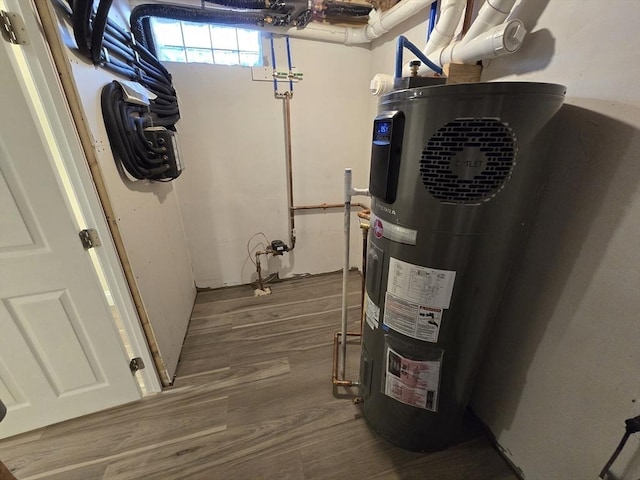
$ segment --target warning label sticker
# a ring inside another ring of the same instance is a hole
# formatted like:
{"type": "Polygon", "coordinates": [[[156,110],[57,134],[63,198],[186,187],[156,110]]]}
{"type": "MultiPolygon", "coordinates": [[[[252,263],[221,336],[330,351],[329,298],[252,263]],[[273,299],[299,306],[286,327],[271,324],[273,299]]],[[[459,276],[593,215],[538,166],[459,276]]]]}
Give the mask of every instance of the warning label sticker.
{"type": "Polygon", "coordinates": [[[450,304],[455,278],[456,271],[440,270],[412,264],[390,257],[387,290],[399,299],[416,304],[430,307],[448,309],[450,304]]]}
{"type": "Polygon", "coordinates": [[[384,324],[396,331],[410,337],[429,342],[437,342],[440,329],[442,314],[442,309],[421,305],[406,301],[388,292],[387,291],[385,298],[384,324]]]}
{"type": "Polygon", "coordinates": [[[437,408],[439,378],[441,361],[415,361],[403,357],[389,347],[386,357],[386,378],[384,386],[384,393],[388,396],[408,405],[436,412],[437,408]]]}
{"type": "Polygon", "coordinates": [[[373,329],[378,328],[379,322],[379,318],[380,308],[372,301],[367,293],[365,293],[365,319],[368,325],[373,329]]]}

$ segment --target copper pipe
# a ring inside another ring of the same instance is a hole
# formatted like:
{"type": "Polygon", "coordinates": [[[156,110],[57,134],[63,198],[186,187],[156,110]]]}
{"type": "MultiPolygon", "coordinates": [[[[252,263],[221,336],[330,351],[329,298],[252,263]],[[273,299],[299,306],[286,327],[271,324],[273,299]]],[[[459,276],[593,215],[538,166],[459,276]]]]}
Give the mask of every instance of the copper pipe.
{"type": "MultiPolygon", "coordinates": [[[[361,302],[360,332],[347,332],[345,335],[355,337],[362,337],[363,332],[364,318],[365,312],[364,297],[366,285],[366,254],[367,236],[370,226],[361,222],[360,227],[363,233],[363,264],[361,302]]],[[[333,349],[332,384],[341,387],[347,387],[358,386],[359,382],[354,380],[338,379],[339,340],[342,335],[340,331],[334,334],[333,349]]]]}
{"type": "MultiPolygon", "coordinates": [[[[337,332],[334,334],[334,338],[333,345],[334,345],[333,354],[332,381],[333,385],[338,386],[347,387],[358,386],[359,382],[354,380],[338,379],[338,348],[339,340],[341,336],[341,332],[337,332]]],[[[347,337],[351,336],[354,337],[359,337],[362,335],[360,333],[352,332],[347,332],[347,337]]]]}
{"type": "MultiPolygon", "coordinates": [[[[333,204],[325,203],[321,203],[323,204],[318,204],[295,206],[291,208],[295,211],[300,210],[331,209],[340,208],[344,208],[344,203],[331,203],[333,204]]],[[[364,204],[360,203],[351,203],[351,206],[360,208],[360,209],[369,211],[369,207],[364,204]]]]}
{"type": "Polygon", "coordinates": [[[291,119],[290,105],[291,93],[286,91],[283,98],[283,104],[285,127],[285,149],[287,165],[287,188],[288,200],[289,222],[289,251],[292,251],[295,247],[296,240],[295,227],[295,222],[293,192],[292,152],[291,119]]]}
{"type": "Polygon", "coordinates": [[[361,211],[357,212],[358,217],[365,220],[369,221],[370,219],[370,209],[368,209],[361,211]]]}

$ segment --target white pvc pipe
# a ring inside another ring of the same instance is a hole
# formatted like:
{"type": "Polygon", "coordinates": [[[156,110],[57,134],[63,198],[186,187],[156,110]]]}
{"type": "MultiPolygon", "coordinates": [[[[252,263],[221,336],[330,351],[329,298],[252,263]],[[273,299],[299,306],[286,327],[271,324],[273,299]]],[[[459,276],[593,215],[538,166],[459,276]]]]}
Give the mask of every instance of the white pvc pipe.
{"type": "Polygon", "coordinates": [[[394,79],[392,75],[377,73],[370,82],[370,89],[371,93],[375,96],[379,96],[389,92],[393,89],[394,85],[394,79]]]}
{"type": "Polygon", "coordinates": [[[469,42],[483,33],[504,22],[509,15],[514,5],[516,0],[487,0],[480,9],[477,16],[464,37],[460,42],[464,44],[469,42]]]}
{"type": "Polygon", "coordinates": [[[440,57],[437,63],[441,65],[448,63],[475,63],[476,61],[514,53],[520,48],[526,34],[526,30],[523,23],[519,19],[515,19],[500,25],[492,28],[466,43],[457,42],[444,48],[440,53],[440,57]]]}
{"type": "Polygon", "coordinates": [[[367,25],[362,27],[345,27],[312,22],[303,29],[292,28],[284,32],[274,27],[266,27],[263,29],[275,33],[285,33],[292,37],[348,44],[363,44],[368,43],[386,33],[390,30],[430,5],[434,0],[402,0],[383,14],[376,10],[372,11],[367,25]]]}
{"type": "MultiPolygon", "coordinates": [[[[466,43],[460,42],[455,42],[431,54],[428,58],[438,65],[442,66],[448,63],[474,63],[481,60],[514,53],[520,48],[527,33],[523,23],[517,18],[495,27],[466,43]]],[[[421,65],[418,72],[419,75],[426,75],[431,71],[427,66],[421,65]]]]}
{"type": "MultiPolygon", "coordinates": [[[[495,35],[495,28],[504,22],[511,12],[516,0],[487,0],[480,9],[476,18],[464,37],[458,42],[443,44],[447,37],[439,36],[434,41],[438,48],[429,45],[442,19],[443,24],[440,31],[444,32],[448,28],[452,38],[461,16],[454,16],[455,11],[451,10],[450,17],[445,19],[444,14],[444,3],[436,27],[423,51],[433,62],[441,66],[452,61],[464,63],[471,62],[515,52],[519,48],[526,31],[523,27],[516,32],[508,32],[506,40],[506,46],[500,47],[497,40],[486,41],[486,34],[490,31],[495,35]],[[477,39],[480,43],[475,44],[471,50],[462,50],[462,46],[467,44],[477,39]],[[489,52],[487,57],[479,57],[475,52],[485,51],[489,52]],[[517,45],[510,45],[513,38],[517,45]],[[488,44],[495,44],[495,48],[490,48],[488,44]],[[453,21],[457,18],[457,22],[453,21]],[[457,52],[453,52],[454,48],[457,52]]],[[[431,70],[423,64],[418,71],[418,75],[425,75],[431,70]]],[[[409,61],[403,65],[403,76],[410,75],[409,61]]],[[[516,28],[508,22],[508,29],[513,30],[516,28]]]]}
{"type": "Polygon", "coordinates": [[[345,380],[346,368],[347,325],[347,289],[348,275],[350,263],[350,213],[351,201],[352,179],[352,172],[350,168],[344,169],[344,246],[343,269],[342,292],[341,327],[341,348],[339,376],[341,380],[345,380]]]}
{"type": "Polygon", "coordinates": [[[443,0],[441,4],[439,17],[435,27],[432,31],[428,41],[423,49],[423,53],[428,56],[433,52],[448,45],[452,40],[455,34],[456,29],[464,12],[466,5],[466,0],[443,0]]]}
{"type": "Polygon", "coordinates": [[[350,266],[350,224],[351,198],[356,195],[369,196],[369,192],[368,188],[361,189],[359,188],[352,188],[352,172],[351,168],[345,168],[344,173],[344,245],[343,268],[342,294],[341,317],[341,350],[339,366],[339,379],[344,381],[346,373],[347,324],[348,317],[347,301],[348,291],[347,293],[348,274],[350,266]]]}
{"type": "MultiPolygon", "coordinates": [[[[440,13],[436,24],[422,52],[430,59],[433,53],[449,45],[454,37],[456,29],[459,24],[466,7],[466,0],[443,0],[440,9],[440,13]]],[[[403,64],[403,76],[410,76],[410,61],[403,64]]],[[[388,92],[392,87],[388,89],[380,88],[376,89],[379,93],[374,92],[371,86],[372,94],[378,95],[388,92]]],[[[422,68],[421,71],[429,71],[429,69],[422,68]]]]}

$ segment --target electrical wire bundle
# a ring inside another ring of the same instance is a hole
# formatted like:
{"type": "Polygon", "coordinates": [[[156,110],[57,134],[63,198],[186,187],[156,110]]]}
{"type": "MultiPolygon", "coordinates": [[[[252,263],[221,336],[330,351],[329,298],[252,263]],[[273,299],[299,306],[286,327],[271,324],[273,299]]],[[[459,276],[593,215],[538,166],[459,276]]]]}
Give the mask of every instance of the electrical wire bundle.
{"type": "Polygon", "coordinates": [[[169,72],[147,48],[136,41],[134,37],[108,17],[113,0],[100,0],[94,13],[92,0],[69,0],[72,9],[71,18],[74,35],[79,51],[95,64],[141,85],[156,96],[145,105],[138,102],[130,102],[126,93],[118,82],[112,82],[103,88],[101,101],[104,119],[110,143],[117,159],[133,178],[168,181],[176,178],[182,170],[175,167],[175,154],[165,146],[151,140],[155,137],[146,134],[146,129],[160,127],[173,132],[180,117],[176,93],[169,72]]]}

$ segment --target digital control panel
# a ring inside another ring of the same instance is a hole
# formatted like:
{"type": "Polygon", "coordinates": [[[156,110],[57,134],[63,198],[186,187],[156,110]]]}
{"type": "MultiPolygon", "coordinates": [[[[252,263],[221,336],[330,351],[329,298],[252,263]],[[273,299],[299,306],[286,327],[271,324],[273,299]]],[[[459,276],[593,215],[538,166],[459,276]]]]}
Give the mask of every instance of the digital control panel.
{"type": "Polygon", "coordinates": [[[392,122],[388,120],[381,120],[374,123],[375,127],[375,131],[374,140],[377,144],[389,143],[391,139],[391,134],[392,122]]]}
{"type": "Polygon", "coordinates": [[[374,119],[369,190],[372,195],[390,204],[395,202],[400,165],[404,127],[404,114],[400,111],[383,112],[374,119]]]}

